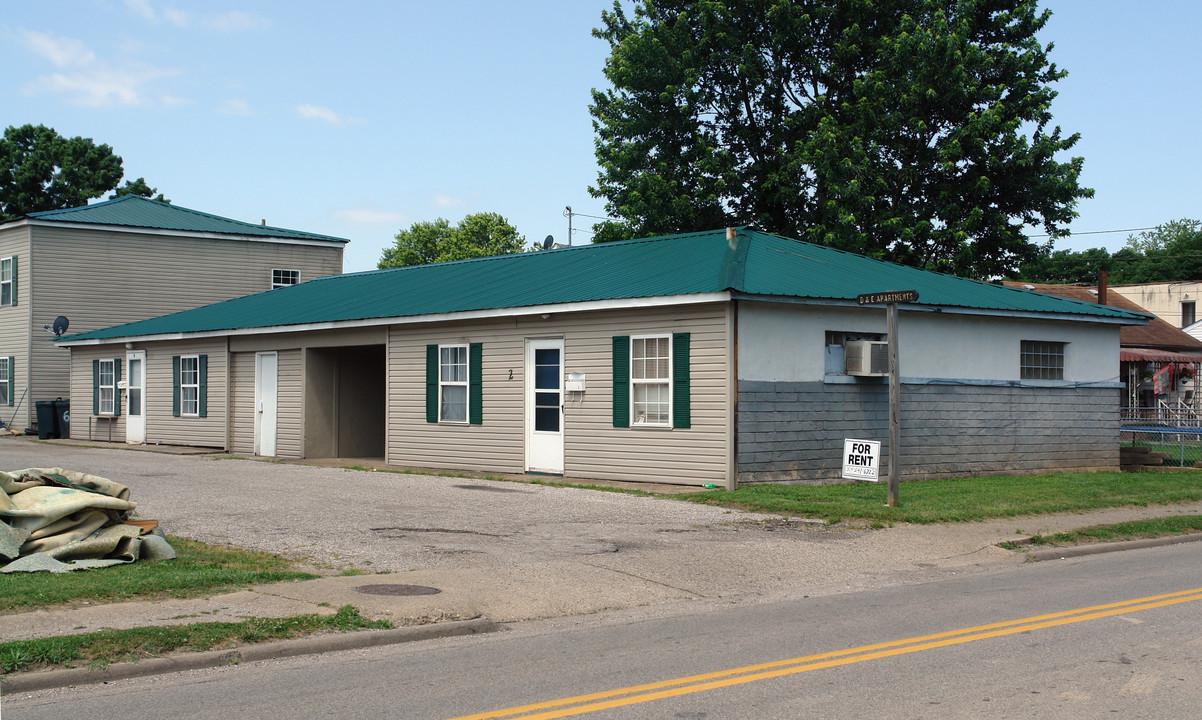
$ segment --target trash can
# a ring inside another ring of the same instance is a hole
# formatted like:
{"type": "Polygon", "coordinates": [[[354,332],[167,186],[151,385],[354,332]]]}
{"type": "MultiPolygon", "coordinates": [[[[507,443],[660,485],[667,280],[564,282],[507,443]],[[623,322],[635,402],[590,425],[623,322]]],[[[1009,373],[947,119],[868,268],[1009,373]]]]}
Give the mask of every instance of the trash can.
{"type": "Polygon", "coordinates": [[[55,402],[55,418],[58,437],[63,438],[70,438],[69,427],[69,409],[70,405],[69,400],[65,400],[60,397],[55,402]]]}
{"type": "Polygon", "coordinates": [[[38,438],[42,439],[59,438],[56,423],[56,401],[35,401],[37,424],[38,438]]]}

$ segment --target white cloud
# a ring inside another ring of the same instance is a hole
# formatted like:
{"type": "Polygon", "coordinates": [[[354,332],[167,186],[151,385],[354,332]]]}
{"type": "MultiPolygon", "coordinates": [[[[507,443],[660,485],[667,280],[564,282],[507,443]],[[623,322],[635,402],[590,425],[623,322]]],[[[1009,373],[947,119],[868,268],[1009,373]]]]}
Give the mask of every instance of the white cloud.
{"type": "Polygon", "coordinates": [[[249,105],[246,101],[238,99],[228,99],[220,103],[216,109],[217,113],[233,115],[252,115],[254,114],[249,105]]]}
{"type": "Polygon", "coordinates": [[[208,27],[223,32],[236,32],[260,29],[264,29],[272,25],[268,19],[258,14],[239,11],[231,11],[205,19],[204,24],[208,27]]]}
{"type": "Polygon", "coordinates": [[[164,106],[171,107],[193,104],[194,101],[192,99],[168,95],[163,95],[158,99],[164,106]]]}
{"type": "Polygon", "coordinates": [[[113,104],[136,105],[145,103],[144,86],[160,78],[179,74],[175,70],[151,67],[143,64],[128,64],[122,67],[115,67],[100,59],[79,40],[26,30],[22,30],[21,35],[25,45],[35,54],[46,59],[62,71],[38,77],[22,86],[25,94],[62,94],[68,96],[71,102],[91,106],[101,106],[113,104]]]}
{"type": "Polygon", "coordinates": [[[348,116],[344,116],[340,115],[331,109],[327,107],[308,104],[297,105],[295,111],[299,117],[306,119],[312,119],[339,126],[351,124],[361,124],[362,120],[348,116]]]}
{"type": "Polygon", "coordinates": [[[126,7],[150,22],[158,22],[158,18],[153,8],[147,0],[125,0],[126,7]]]}
{"type": "Polygon", "coordinates": [[[434,194],[433,201],[436,206],[446,208],[460,206],[464,205],[465,203],[462,199],[442,194],[434,194]]]}
{"type": "Polygon", "coordinates": [[[188,27],[191,23],[191,13],[174,8],[163,9],[163,15],[166,20],[177,27],[184,28],[188,27]]]}
{"type": "Polygon", "coordinates": [[[402,213],[367,209],[348,209],[336,209],[333,214],[337,218],[354,224],[373,225],[381,225],[386,224],[394,225],[407,223],[410,218],[402,213]]]}
{"type": "Polygon", "coordinates": [[[95,55],[81,41],[71,38],[57,37],[50,34],[26,30],[21,31],[25,45],[37,55],[49,60],[56,66],[61,68],[93,64],[96,60],[95,55]]]}

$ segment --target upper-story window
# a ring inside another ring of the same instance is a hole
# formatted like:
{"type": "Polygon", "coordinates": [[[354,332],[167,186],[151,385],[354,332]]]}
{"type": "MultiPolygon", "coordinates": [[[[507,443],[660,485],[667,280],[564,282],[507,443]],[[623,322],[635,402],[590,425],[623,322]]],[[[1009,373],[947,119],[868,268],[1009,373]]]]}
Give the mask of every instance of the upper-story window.
{"type": "Polygon", "coordinates": [[[1195,301],[1181,301],[1181,327],[1184,328],[1194,324],[1196,320],[1196,305],[1195,301]]]}
{"type": "Polygon", "coordinates": [[[1022,340],[1020,350],[1020,379],[1059,380],[1064,380],[1064,359],[1066,343],[1060,342],[1022,340]]]}
{"type": "Polygon", "coordinates": [[[299,284],[300,280],[300,270],[278,269],[272,269],[272,289],[299,284]]]}
{"type": "Polygon", "coordinates": [[[9,256],[11,257],[0,258],[0,305],[9,306],[16,304],[16,256],[9,256]]]}

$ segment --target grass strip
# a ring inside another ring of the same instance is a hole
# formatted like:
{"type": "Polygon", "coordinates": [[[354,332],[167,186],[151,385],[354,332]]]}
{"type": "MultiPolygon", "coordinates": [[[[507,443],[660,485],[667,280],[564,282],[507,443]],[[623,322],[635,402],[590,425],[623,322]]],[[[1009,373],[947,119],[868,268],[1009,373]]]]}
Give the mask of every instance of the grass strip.
{"type": "Polygon", "coordinates": [[[1066,546],[1102,542],[1112,542],[1202,533],[1202,516],[1174,516],[1162,518],[1134,521],[1110,525],[1093,526],[1050,535],[1035,535],[1031,537],[1030,544],[1036,546],[1066,546]]]}
{"type": "Polygon", "coordinates": [[[0,672],[5,674],[28,670],[76,667],[82,665],[103,666],[113,662],[126,662],[155,657],[174,651],[202,651],[305,636],[326,632],[346,632],[369,629],[389,629],[394,626],[388,620],[370,620],[361,616],[356,606],[344,605],[333,616],[305,615],[282,618],[255,618],[240,622],[216,622],[103,631],[85,634],[0,643],[0,672]]]}
{"type": "Polygon", "coordinates": [[[882,522],[933,523],[979,521],[994,518],[1061,512],[1077,512],[1111,507],[1165,505],[1202,501],[1202,470],[1180,470],[1168,472],[1114,472],[1068,473],[1026,476],[997,476],[905,482],[900,485],[898,507],[886,507],[887,483],[862,483],[818,486],[768,484],[746,485],[732,491],[720,490],[671,496],[680,500],[764,512],[825,519],[830,522],[853,519],[882,522]]]}
{"type": "Polygon", "coordinates": [[[170,536],[169,541],[177,552],[177,559],[161,561],[146,561],[60,574],[42,572],[0,574],[0,612],[11,612],[73,602],[105,603],[133,599],[153,599],[159,597],[195,597],[257,584],[316,578],[314,574],[293,570],[294,561],[266,552],[217,546],[170,536]]]}

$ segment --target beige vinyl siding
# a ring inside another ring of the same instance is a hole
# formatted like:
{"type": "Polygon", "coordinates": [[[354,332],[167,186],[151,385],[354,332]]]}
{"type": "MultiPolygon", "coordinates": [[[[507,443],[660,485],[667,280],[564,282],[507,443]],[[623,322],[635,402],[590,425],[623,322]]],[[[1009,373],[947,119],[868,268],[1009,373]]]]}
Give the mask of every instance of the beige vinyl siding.
{"type": "Polygon", "coordinates": [[[303,281],[342,272],[342,248],[255,241],[189,237],[126,232],[118,228],[101,230],[35,226],[32,230],[32,261],[21,263],[22,281],[30,277],[26,268],[33,268],[35,282],[21,282],[19,292],[34,292],[25,308],[33,311],[34,338],[31,363],[22,364],[33,368],[31,396],[38,400],[67,396],[69,365],[68,352],[42,340],[51,336],[40,329],[60,314],[70,318],[69,333],[83,332],[171,313],[219,301],[270,290],[272,268],[298,269],[303,281]]]}
{"type": "Polygon", "coordinates": [[[250,455],[254,453],[255,389],[255,352],[235,352],[230,355],[231,372],[230,404],[231,422],[230,452],[242,455],[250,455]]]}
{"type": "Polygon", "coordinates": [[[127,409],[125,394],[119,392],[117,397],[121,402],[121,414],[116,416],[97,416],[93,414],[93,361],[98,360],[121,360],[122,379],[128,379],[128,365],[124,345],[108,345],[95,347],[74,348],[70,354],[70,382],[71,414],[69,431],[71,439],[126,442],[125,414],[127,409]]]}
{"type": "Polygon", "coordinates": [[[137,344],[136,349],[146,349],[146,442],[173,445],[183,445],[222,448],[226,447],[227,413],[227,372],[225,339],[202,340],[137,344]],[[207,355],[207,417],[173,416],[173,356],[207,355]]]}
{"type": "MultiPolygon", "coordinates": [[[[301,459],[303,443],[303,351],[299,349],[277,351],[277,428],[276,457],[301,459]]],[[[239,352],[231,354],[232,372],[231,404],[232,410],[231,435],[231,451],[240,454],[254,454],[254,444],[256,360],[256,352],[239,352]]]]}
{"type": "Polygon", "coordinates": [[[565,371],[586,373],[586,390],[582,399],[567,401],[565,413],[564,475],[571,477],[690,484],[724,481],[727,471],[728,434],[725,304],[703,305],[585,313],[559,313],[545,320],[538,316],[500,320],[417,326],[392,326],[389,347],[389,408],[388,463],[412,466],[520,473],[525,471],[525,339],[563,337],[565,371]],[[667,334],[690,332],[691,428],[614,428],[612,420],[612,336],[667,334]],[[483,343],[483,425],[432,424],[425,421],[425,350],[427,344],[483,343]]]}
{"type": "MultiPolygon", "coordinates": [[[[31,426],[34,420],[33,405],[26,390],[29,376],[31,345],[31,306],[29,300],[30,276],[29,247],[29,231],[27,227],[18,227],[0,231],[0,258],[17,256],[17,304],[13,306],[0,306],[0,356],[12,356],[15,362],[13,406],[0,405],[0,419],[20,431],[31,426]]],[[[51,337],[39,329],[40,340],[51,337]]],[[[65,390],[59,394],[66,398],[65,390]]]]}
{"type": "Polygon", "coordinates": [[[303,456],[303,399],[304,391],[303,350],[278,351],[277,376],[277,434],[276,447],[277,457],[290,458],[299,458],[303,456]]]}

